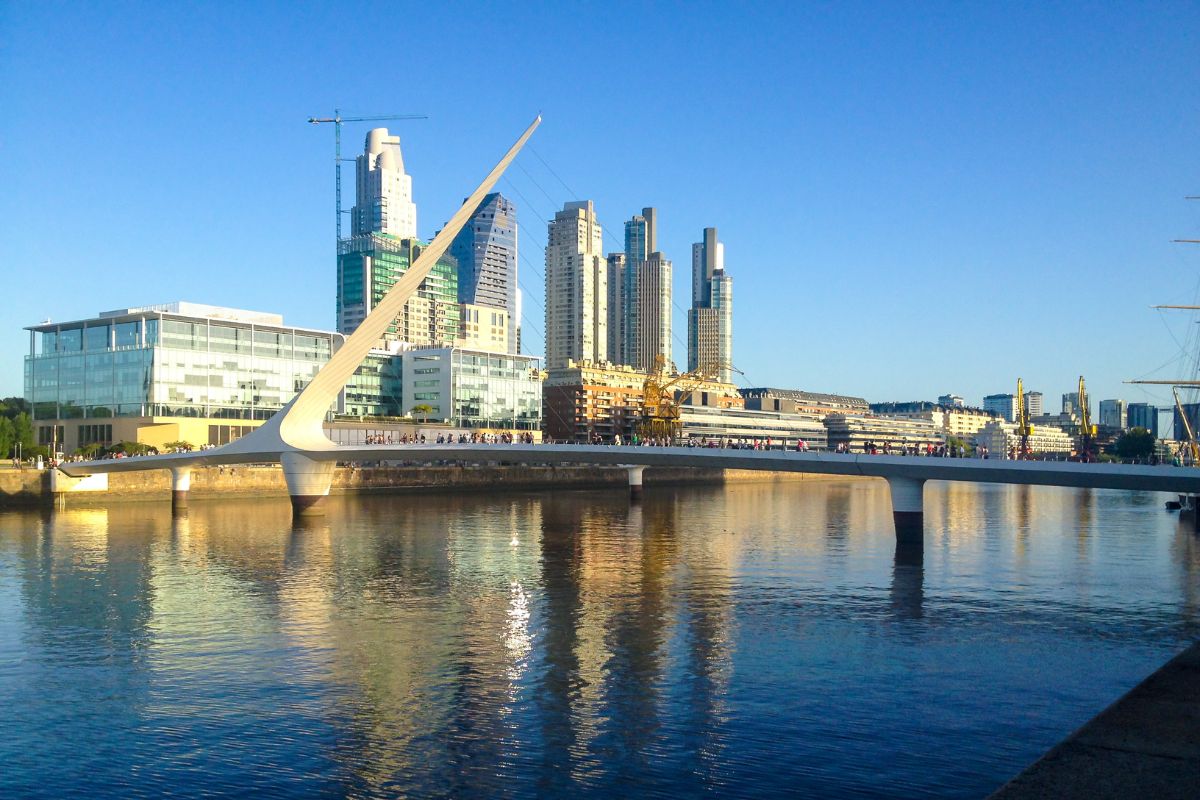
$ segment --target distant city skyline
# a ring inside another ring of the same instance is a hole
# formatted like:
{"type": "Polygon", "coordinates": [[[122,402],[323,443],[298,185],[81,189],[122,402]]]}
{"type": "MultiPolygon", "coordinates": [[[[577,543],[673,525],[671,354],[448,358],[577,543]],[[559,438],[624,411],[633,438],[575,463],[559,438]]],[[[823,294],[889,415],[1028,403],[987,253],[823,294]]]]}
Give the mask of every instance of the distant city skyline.
{"type": "MultiPolygon", "coordinates": [[[[304,122],[339,107],[361,114],[423,113],[429,120],[394,123],[421,216],[412,222],[426,239],[445,221],[479,174],[535,110],[544,109],[546,125],[498,190],[515,202],[528,237],[521,256],[525,351],[543,350],[542,227],[566,201],[591,198],[605,235],[601,254],[623,250],[619,225],[644,203],[662,211],[658,249],[679,265],[706,224],[737,245],[736,364],[748,385],[776,385],[889,400],[930,399],[949,390],[974,403],[1023,379],[1050,397],[1069,391],[1083,373],[1094,397],[1171,406],[1169,390],[1122,385],[1127,378],[1188,376],[1198,344],[1192,314],[1160,315],[1148,305],[1196,302],[1200,247],[1170,241],[1198,236],[1196,159],[1195,4],[1169,2],[1151,8],[963,8],[947,3],[913,11],[880,4],[862,8],[712,7],[695,19],[661,7],[642,15],[643,32],[658,43],[652,81],[600,73],[582,83],[565,65],[590,43],[619,61],[637,48],[622,36],[627,8],[606,6],[579,40],[556,35],[577,26],[567,9],[514,10],[499,34],[487,14],[401,6],[383,11],[377,22],[418,28],[427,34],[410,44],[403,92],[369,79],[376,56],[350,46],[359,9],[310,9],[282,29],[270,8],[245,8],[235,24],[224,12],[197,8],[73,9],[76,25],[63,30],[52,7],[8,5],[0,19],[12,47],[0,52],[0,98],[12,111],[0,124],[0,213],[7,235],[0,238],[8,299],[0,319],[0,395],[20,395],[27,324],[89,316],[104,308],[180,299],[281,312],[291,324],[332,330],[332,130],[304,122]],[[477,91],[497,34],[504,38],[512,81],[500,92],[477,91]],[[710,40],[732,55],[696,62],[696,47],[710,40]],[[632,105],[655,109],[653,127],[637,116],[604,113],[632,105]],[[319,35],[334,43],[326,58],[313,58],[309,44],[319,35]],[[442,48],[450,37],[463,57],[447,61],[442,48]],[[85,145],[50,134],[78,131],[85,145]]],[[[672,304],[672,349],[680,362],[687,302],[672,304]]],[[[352,155],[371,126],[346,125],[342,146],[352,155]]],[[[691,274],[673,274],[675,297],[690,297],[691,274]]]]}

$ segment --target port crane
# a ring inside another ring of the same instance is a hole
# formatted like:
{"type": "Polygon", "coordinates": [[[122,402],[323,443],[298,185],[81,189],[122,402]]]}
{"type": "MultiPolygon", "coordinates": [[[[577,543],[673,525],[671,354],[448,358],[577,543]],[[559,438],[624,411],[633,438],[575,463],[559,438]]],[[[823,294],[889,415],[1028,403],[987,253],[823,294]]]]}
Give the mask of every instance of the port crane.
{"type": "Polygon", "coordinates": [[[1018,377],[1016,399],[1016,414],[1018,441],[1017,459],[1027,460],[1031,457],[1030,441],[1032,430],[1028,405],[1025,399],[1022,379],[1018,377]]]}
{"type": "MultiPolygon", "coordinates": [[[[638,435],[644,439],[655,438],[673,441],[678,438],[682,430],[680,402],[676,397],[689,394],[701,386],[714,380],[710,375],[718,372],[710,365],[669,377],[666,358],[660,354],[655,357],[655,367],[647,377],[643,385],[643,402],[641,419],[638,425],[638,435]]],[[[732,369],[742,375],[740,370],[728,365],[732,369]]]]}
{"type": "Polygon", "coordinates": [[[1090,462],[1095,461],[1095,442],[1097,431],[1096,426],[1091,422],[1089,402],[1085,384],[1084,378],[1081,374],[1078,385],[1078,401],[1080,418],[1078,442],[1077,448],[1079,461],[1090,462]]]}
{"type": "Polygon", "coordinates": [[[342,189],[341,167],[343,160],[341,156],[341,131],[343,123],[427,119],[427,115],[393,115],[350,117],[342,117],[339,109],[335,109],[334,116],[321,118],[315,117],[308,118],[307,123],[314,124],[333,123],[335,132],[335,155],[336,235],[339,242],[342,238],[342,203],[341,199],[342,189]]]}

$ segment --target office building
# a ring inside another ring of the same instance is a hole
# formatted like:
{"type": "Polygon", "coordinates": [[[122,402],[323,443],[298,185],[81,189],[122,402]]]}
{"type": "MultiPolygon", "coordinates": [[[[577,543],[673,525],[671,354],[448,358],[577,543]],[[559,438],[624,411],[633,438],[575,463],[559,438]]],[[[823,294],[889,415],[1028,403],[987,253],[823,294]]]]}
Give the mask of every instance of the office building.
{"type": "Polygon", "coordinates": [[[646,207],[640,215],[635,216],[625,224],[625,256],[622,304],[623,347],[619,360],[637,369],[648,372],[658,370],[660,362],[667,368],[671,368],[672,280],[672,264],[657,248],[656,209],[646,207]]]}
{"type": "Polygon", "coordinates": [[[724,382],[733,382],[732,357],[732,278],[726,274],[724,267],[724,245],[718,240],[716,228],[705,228],[703,234],[703,241],[693,244],[692,263],[692,304],[688,314],[688,371],[700,369],[724,382]]]}
{"type": "Polygon", "coordinates": [[[1150,432],[1157,438],[1159,437],[1159,409],[1155,406],[1142,402],[1136,402],[1128,404],[1127,413],[1127,423],[1129,428],[1140,427],[1150,432]]]}
{"type": "Polygon", "coordinates": [[[896,452],[915,447],[922,451],[945,444],[945,433],[930,420],[860,414],[852,414],[839,412],[826,415],[823,421],[827,431],[829,448],[835,448],[842,444],[852,452],[862,453],[866,445],[873,444],[881,451],[887,449],[896,452]]]}
{"type": "Polygon", "coordinates": [[[965,407],[965,401],[963,397],[952,394],[946,394],[938,397],[937,404],[945,408],[960,407],[965,407]]]}
{"type": "Polygon", "coordinates": [[[783,412],[816,415],[819,419],[833,413],[857,414],[861,415],[869,413],[869,406],[866,400],[858,397],[765,387],[739,389],[747,409],[770,410],[783,412]]]}
{"type": "MultiPolygon", "coordinates": [[[[25,360],[25,399],[30,402],[39,441],[67,453],[94,444],[107,447],[126,439],[158,447],[173,441],[220,445],[240,437],[274,414],[302,390],[344,339],[339,333],[286,326],[281,315],[182,302],[106,311],[91,319],[31,326],[30,352],[25,360]]],[[[344,397],[331,412],[342,410],[344,397]]]]}
{"type": "Polygon", "coordinates": [[[1044,410],[1043,393],[1031,391],[1025,393],[1024,398],[1025,406],[1030,417],[1040,416],[1044,414],[1044,410]]]}
{"type": "MultiPolygon", "coordinates": [[[[338,330],[345,335],[352,333],[419,256],[425,245],[416,239],[400,239],[383,233],[368,233],[354,236],[339,243],[338,266],[338,330]]],[[[455,258],[444,253],[383,336],[379,346],[386,347],[388,342],[399,342],[418,347],[452,346],[460,334],[461,310],[458,298],[458,272],[455,258]]]]}
{"type": "Polygon", "coordinates": [[[402,388],[402,408],[410,415],[439,421],[456,429],[493,432],[540,432],[542,426],[541,403],[543,373],[538,358],[523,355],[474,351],[456,347],[409,349],[398,354],[402,388]]]}
{"type": "Polygon", "coordinates": [[[1175,441],[1184,442],[1188,441],[1188,426],[1193,436],[1200,436],[1200,403],[1182,403],[1182,408],[1186,417],[1181,417],[1178,406],[1173,410],[1173,431],[1175,441]]]}
{"type": "Polygon", "coordinates": [[[608,360],[607,262],[602,253],[602,232],[591,201],[569,201],[548,225],[548,242],[545,258],[545,325],[546,367],[551,370],[565,368],[571,361],[599,364],[608,360]]]}
{"type": "Polygon", "coordinates": [[[771,442],[772,446],[781,446],[792,449],[802,440],[808,450],[825,450],[828,445],[828,432],[821,420],[811,415],[786,413],[766,410],[699,405],[682,405],[680,409],[681,437],[682,443],[695,442],[700,445],[711,444],[757,442],[771,442]]]}
{"type": "Polygon", "coordinates": [[[516,209],[512,202],[498,193],[488,194],[451,245],[450,253],[458,263],[458,299],[460,303],[502,310],[507,316],[505,352],[517,353],[519,318],[517,311],[518,282],[517,277],[518,236],[516,209]]]}
{"type": "Polygon", "coordinates": [[[1114,399],[1100,401],[1099,424],[1117,430],[1124,430],[1126,426],[1126,404],[1124,400],[1114,399]]]}
{"type": "Polygon", "coordinates": [[[983,409],[1000,417],[1009,422],[1015,421],[1016,415],[1016,397],[1012,394],[995,394],[984,397],[983,404],[983,409]]]}

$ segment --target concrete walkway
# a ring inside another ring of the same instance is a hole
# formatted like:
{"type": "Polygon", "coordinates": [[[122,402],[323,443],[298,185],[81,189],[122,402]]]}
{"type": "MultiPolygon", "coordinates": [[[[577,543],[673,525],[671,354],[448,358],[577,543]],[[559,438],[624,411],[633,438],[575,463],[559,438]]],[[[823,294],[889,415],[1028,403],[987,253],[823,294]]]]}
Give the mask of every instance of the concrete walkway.
{"type": "Polygon", "coordinates": [[[1200,643],[1195,643],[1053,749],[994,794],[991,800],[1030,800],[1035,797],[1068,800],[1072,798],[1155,798],[1159,800],[1200,797],[1200,643]]]}

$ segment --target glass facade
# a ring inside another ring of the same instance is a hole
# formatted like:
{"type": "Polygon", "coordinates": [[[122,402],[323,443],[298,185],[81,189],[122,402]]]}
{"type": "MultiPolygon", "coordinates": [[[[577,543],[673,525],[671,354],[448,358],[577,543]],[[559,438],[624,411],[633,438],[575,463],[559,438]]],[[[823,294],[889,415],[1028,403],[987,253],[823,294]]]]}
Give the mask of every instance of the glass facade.
{"type": "Polygon", "coordinates": [[[451,391],[453,395],[453,425],[467,428],[491,428],[525,430],[538,430],[541,423],[541,377],[536,359],[518,356],[489,354],[453,349],[451,353],[451,391]]]}
{"type": "Polygon", "coordinates": [[[218,319],[175,317],[163,314],[132,319],[98,320],[32,328],[31,350],[25,365],[25,396],[33,406],[35,419],[177,416],[262,420],[270,417],[308,383],[330,356],[337,334],[253,325],[218,319]]]}

